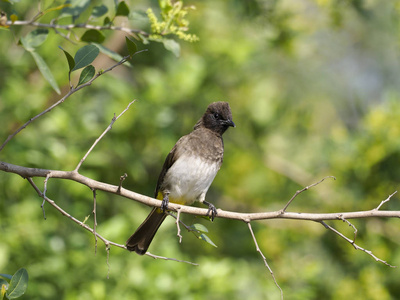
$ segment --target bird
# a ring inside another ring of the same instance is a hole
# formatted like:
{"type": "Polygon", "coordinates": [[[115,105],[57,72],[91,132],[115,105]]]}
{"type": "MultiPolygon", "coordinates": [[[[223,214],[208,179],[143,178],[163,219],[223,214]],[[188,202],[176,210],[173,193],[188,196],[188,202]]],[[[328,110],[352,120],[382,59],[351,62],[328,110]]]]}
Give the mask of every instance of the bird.
{"type": "Polygon", "coordinates": [[[213,219],[217,215],[217,211],[214,205],[206,201],[205,197],[208,190],[223,162],[224,146],[222,135],[230,127],[237,127],[232,119],[232,115],[229,103],[220,101],[209,104],[205,112],[195,125],[193,131],[179,139],[167,156],[164,163],[158,179],[154,195],[155,199],[162,200],[161,207],[154,207],[148,216],[138,228],[132,236],[126,241],[126,248],[130,251],[134,251],[140,255],[144,255],[147,251],[157,231],[166,217],[169,202],[185,205],[190,205],[197,201],[208,206],[208,210],[207,214],[213,219]]]}

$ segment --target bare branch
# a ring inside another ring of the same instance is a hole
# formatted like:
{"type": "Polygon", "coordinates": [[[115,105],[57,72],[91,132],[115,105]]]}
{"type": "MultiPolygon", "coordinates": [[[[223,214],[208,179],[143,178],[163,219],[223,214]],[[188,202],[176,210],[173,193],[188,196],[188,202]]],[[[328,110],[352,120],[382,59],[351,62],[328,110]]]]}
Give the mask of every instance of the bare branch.
{"type": "MultiPolygon", "coordinates": [[[[376,260],[385,264],[391,267],[395,267],[376,257],[372,252],[361,247],[355,244],[356,232],[356,228],[346,219],[366,218],[375,217],[400,218],[400,211],[384,211],[376,209],[366,211],[335,213],[297,213],[277,211],[273,212],[253,213],[241,213],[225,211],[219,209],[217,217],[224,218],[241,220],[247,222],[252,233],[250,221],[254,220],[283,218],[284,219],[290,219],[316,221],[320,223],[353,245],[355,249],[360,250],[368,254],[376,260]],[[354,241],[348,238],[338,231],[324,222],[327,220],[341,220],[347,222],[354,230],[354,241]]],[[[41,197],[63,214],[92,233],[106,243],[126,249],[126,247],[109,241],[101,236],[88,226],[67,213],[54,203],[55,202],[43,194],[33,182],[32,177],[61,178],[75,181],[90,187],[92,190],[96,189],[115,194],[155,207],[161,207],[161,201],[121,188],[119,192],[116,186],[93,180],[74,171],[62,171],[28,168],[9,164],[4,162],[0,162],[0,170],[18,174],[27,179],[41,197]]],[[[194,207],[170,203],[169,210],[176,211],[196,215],[202,215],[206,216],[209,210],[194,207]]]]}
{"type": "Polygon", "coordinates": [[[281,297],[282,300],[283,298],[283,291],[277,282],[277,281],[272,270],[269,265],[266,259],[266,258],[259,247],[250,222],[247,222],[248,227],[252,236],[254,243],[256,247],[256,251],[260,254],[263,260],[265,265],[268,269],[276,285],[280,291],[281,297]]]}
{"type": "MultiPolygon", "coordinates": [[[[54,108],[62,103],[69,97],[76,92],[83,88],[88,86],[92,84],[92,82],[102,75],[112,70],[116,67],[124,63],[132,57],[129,55],[124,57],[119,61],[119,62],[105,70],[101,72],[98,72],[92,79],[85,83],[77,87],[71,87],[71,88],[67,94],[58,101],[37,115],[30,119],[23,125],[16,130],[13,134],[9,135],[5,142],[0,146],[0,153],[2,150],[9,141],[21,131],[27,127],[32,122],[45,114],[49,112],[54,108]]],[[[139,51],[134,54],[137,54],[143,51],[139,51]]]]}
{"type": "Polygon", "coordinates": [[[95,255],[97,252],[97,239],[96,232],[97,222],[96,205],[96,190],[94,189],[92,190],[93,194],[93,214],[94,218],[93,227],[93,233],[95,237],[95,255]]]}
{"type": "MultiPolygon", "coordinates": [[[[51,205],[63,215],[70,219],[91,233],[95,235],[95,237],[103,241],[106,246],[107,254],[107,263],[109,267],[109,250],[111,245],[125,249],[126,249],[126,246],[112,242],[108,240],[99,234],[93,229],[91,228],[83,222],[80,221],[68,213],[59,206],[52,200],[43,194],[37,186],[29,176],[27,179],[28,181],[36,191],[40,197],[46,199],[44,200],[51,205]]],[[[173,261],[187,263],[193,265],[198,265],[198,264],[186,261],[170,258],[154,255],[147,251],[146,255],[156,259],[170,260],[173,261]]]]}
{"type": "Polygon", "coordinates": [[[112,242],[106,239],[100,235],[87,225],[77,219],[68,213],[60,207],[52,200],[46,196],[43,195],[43,194],[33,181],[32,178],[27,178],[28,181],[33,187],[41,198],[43,198],[51,205],[63,215],[70,219],[85,229],[93,234],[94,234],[107,245],[111,245],[125,249],[127,248],[123,245],[112,242]]]}
{"type": "MultiPolygon", "coordinates": [[[[179,218],[179,221],[177,217],[178,216],[176,216],[172,213],[168,211],[166,211],[166,215],[167,214],[172,217],[176,220],[178,220],[181,225],[183,225],[188,232],[192,232],[194,231],[191,227],[187,225],[179,218]]],[[[180,208],[176,209],[180,211],[180,208]]]]}
{"type": "Polygon", "coordinates": [[[37,115],[30,119],[24,124],[16,130],[13,134],[9,135],[7,139],[5,141],[0,147],[0,151],[2,151],[2,150],[9,141],[21,131],[24,129],[31,123],[40,117],[49,112],[54,108],[65,101],[69,96],[73,94],[74,90],[70,90],[67,94],[58,101],[37,115]]]}
{"type": "Polygon", "coordinates": [[[50,28],[55,30],[58,29],[72,31],[70,30],[78,28],[89,29],[93,29],[101,31],[103,30],[107,30],[120,31],[125,32],[129,34],[138,34],[148,37],[149,33],[139,29],[133,29],[125,27],[117,26],[105,26],[93,25],[84,23],[63,25],[57,24],[53,22],[50,24],[24,20],[18,20],[14,22],[8,21],[7,20],[6,25],[11,26],[31,26],[41,28],[50,28]]]}
{"type": "Polygon", "coordinates": [[[112,129],[112,126],[115,122],[117,120],[123,115],[136,100],[132,100],[128,105],[118,116],[117,118],[114,113],[114,117],[112,119],[110,124],[100,136],[101,137],[97,138],[93,144],[81,160],[78,164],[74,171],[77,172],[90,153],[98,143],[104,136],[106,133],[112,129]]]}
{"type": "Polygon", "coordinates": [[[359,246],[352,240],[348,238],[344,235],[338,231],[334,228],[330,226],[323,221],[320,221],[321,224],[326,228],[332,231],[351,244],[356,250],[360,250],[366,253],[376,260],[377,261],[382,263],[390,267],[394,268],[397,266],[393,266],[386,262],[381,259],[380,259],[373,254],[372,251],[368,250],[365,249],[359,246]]]}
{"type": "Polygon", "coordinates": [[[179,238],[179,243],[182,243],[182,239],[181,230],[179,225],[180,219],[181,210],[180,207],[177,211],[177,215],[175,223],[177,227],[177,235],[179,238]]]}
{"type": "MultiPolygon", "coordinates": [[[[20,166],[0,161],[0,170],[7,172],[18,174],[24,178],[33,177],[46,177],[49,173],[49,178],[60,178],[74,181],[87,186],[90,188],[122,196],[122,197],[136,201],[152,207],[161,207],[161,201],[157,199],[142,195],[126,189],[122,188],[118,192],[118,186],[109,184],[91,179],[76,172],[72,171],[50,170],[46,169],[30,168],[20,166]]],[[[286,219],[314,221],[318,222],[328,220],[337,220],[343,218],[348,220],[355,219],[376,217],[387,218],[400,218],[400,211],[396,211],[378,210],[374,209],[365,211],[327,213],[304,213],[275,211],[254,213],[242,213],[223,210],[219,208],[217,218],[233,219],[248,222],[256,220],[277,219],[286,219]]],[[[181,207],[181,213],[184,213],[201,216],[207,216],[207,208],[201,208],[170,203],[168,209],[175,212],[181,207]]]]}
{"type": "Polygon", "coordinates": [[[199,265],[196,263],[191,262],[182,260],[175,259],[173,258],[169,258],[155,255],[150,253],[151,252],[146,252],[146,256],[147,255],[155,259],[169,260],[179,262],[185,263],[197,266],[199,265]]]}
{"type": "Polygon", "coordinates": [[[45,198],[47,191],[47,185],[49,177],[48,175],[47,175],[44,181],[44,186],[43,197],[43,201],[41,205],[42,210],[44,219],[46,220],[45,209],[44,210],[44,205],[46,201],[45,198]]]}
{"type": "Polygon", "coordinates": [[[358,230],[357,229],[352,223],[344,218],[342,218],[344,217],[340,215],[339,217],[342,221],[347,223],[347,224],[353,228],[354,232],[354,237],[352,243],[354,244],[356,240],[358,230]]]}
{"type": "Polygon", "coordinates": [[[110,250],[111,249],[110,244],[106,243],[105,245],[106,247],[107,257],[107,261],[106,261],[108,269],[107,274],[107,279],[109,279],[110,272],[111,266],[109,262],[110,250]]]}
{"type": "Polygon", "coordinates": [[[375,210],[379,210],[382,205],[387,202],[391,200],[390,199],[398,192],[396,190],[395,192],[388,196],[388,198],[382,201],[381,202],[378,206],[378,207],[375,208],[375,210]]]}
{"type": "Polygon", "coordinates": [[[337,179],[333,176],[327,176],[325,177],[319,181],[315,183],[305,187],[303,189],[296,191],[296,192],[292,197],[281,211],[283,213],[284,213],[293,200],[301,193],[321,183],[326,179],[329,178],[333,178],[335,180],[337,179]]]}

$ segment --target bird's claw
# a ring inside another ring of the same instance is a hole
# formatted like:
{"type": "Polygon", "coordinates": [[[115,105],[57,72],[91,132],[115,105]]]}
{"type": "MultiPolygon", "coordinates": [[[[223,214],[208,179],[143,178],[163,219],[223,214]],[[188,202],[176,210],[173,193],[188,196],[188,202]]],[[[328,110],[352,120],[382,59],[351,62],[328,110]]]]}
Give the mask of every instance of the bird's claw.
{"type": "Polygon", "coordinates": [[[206,201],[203,201],[204,204],[208,205],[208,208],[207,215],[209,215],[209,217],[210,215],[212,222],[217,214],[217,210],[215,206],[213,204],[206,201]]]}
{"type": "Polygon", "coordinates": [[[163,199],[161,205],[161,207],[160,207],[163,212],[166,212],[164,211],[168,210],[169,198],[167,192],[165,195],[164,193],[163,199]]]}

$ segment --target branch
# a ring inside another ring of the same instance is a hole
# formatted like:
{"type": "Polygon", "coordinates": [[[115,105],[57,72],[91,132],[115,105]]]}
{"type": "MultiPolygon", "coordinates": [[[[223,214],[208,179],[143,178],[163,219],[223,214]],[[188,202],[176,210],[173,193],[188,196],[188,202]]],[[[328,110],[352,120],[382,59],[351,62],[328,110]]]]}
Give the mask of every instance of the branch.
{"type": "MultiPolygon", "coordinates": [[[[32,122],[45,114],[49,112],[54,108],[62,103],[73,94],[83,88],[92,84],[92,82],[102,75],[112,70],[118,66],[124,63],[132,57],[129,55],[124,57],[119,61],[119,62],[105,70],[97,73],[93,78],[84,84],[81,85],[77,87],[71,87],[68,93],[58,101],[40,113],[34,117],[30,119],[23,125],[16,130],[13,134],[9,135],[5,142],[0,146],[0,153],[2,150],[9,141],[32,122]]],[[[143,51],[139,51],[134,54],[136,54],[141,52],[143,51]]]]}
{"type": "MultiPolygon", "coordinates": [[[[396,266],[391,265],[385,261],[380,259],[373,254],[372,251],[364,249],[356,244],[355,243],[355,237],[354,240],[352,240],[347,237],[334,228],[322,221],[319,222],[326,228],[332,231],[351,244],[356,250],[360,250],[366,253],[376,260],[377,261],[382,263],[390,267],[395,268],[396,266]]],[[[351,225],[354,229],[354,227],[351,223],[351,225]]]]}
{"type": "Polygon", "coordinates": [[[96,194],[96,190],[92,190],[93,194],[93,215],[94,219],[93,226],[93,233],[95,237],[95,255],[97,252],[97,237],[96,233],[97,221],[97,207],[96,194]]]}
{"type": "Polygon", "coordinates": [[[281,298],[283,300],[283,291],[282,289],[277,282],[277,281],[272,270],[269,265],[266,259],[266,258],[262,252],[259,247],[251,225],[249,221],[247,224],[253,239],[254,243],[256,247],[256,251],[260,254],[263,260],[265,265],[268,269],[275,283],[275,284],[278,288],[280,290],[281,298]]]}
{"type": "Polygon", "coordinates": [[[87,225],[74,217],[68,213],[60,207],[52,200],[43,194],[33,181],[32,178],[28,177],[27,179],[28,181],[36,191],[40,197],[45,199],[45,201],[49,203],[51,205],[63,215],[93,234],[101,240],[107,245],[114,245],[114,246],[126,249],[127,248],[123,245],[112,242],[106,239],[100,235],[87,225]]]}
{"type": "MultiPolygon", "coordinates": [[[[121,248],[126,249],[126,246],[108,240],[96,232],[96,230],[92,228],[83,222],[77,219],[68,213],[55,203],[55,201],[51,199],[44,195],[33,181],[29,176],[27,179],[28,181],[36,191],[38,195],[51,205],[64,216],[70,219],[91,233],[97,238],[103,241],[106,247],[107,255],[107,263],[108,265],[109,254],[109,250],[111,245],[121,248]]],[[[180,260],[172,258],[170,258],[154,255],[149,252],[145,254],[155,259],[171,260],[172,261],[182,262],[194,265],[198,265],[198,264],[187,261],[180,260]]],[[[95,193],[95,191],[92,192],[95,193]]]]}
{"type": "MultiPolygon", "coordinates": [[[[140,202],[153,207],[161,207],[162,203],[160,200],[136,193],[119,186],[112,185],[91,179],[82,175],[75,171],[65,171],[29,168],[11,164],[4,162],[0,162],[0,170],[17,174],[28,180],[42,198],[48,202],[66,216],[86,229],[99,238],[107,245],[114,245],[125,249],[126,247],[109,241],[102,237],[96,232],[85,224],[70,215],[57,206],[54,201],[46,197],[33,183],[32,177],[44,177],[48,180],[50,178],[57,178],[71,180],[87,186],[92,190],[99,190],[119,195],[125,198],[140,202]]],[[[346,237],[335,229],[326,224],[324,221],[329,220],[342,220],[347,222],[351,226],[353,225],[346,220],[353,219],[377,217],[386,218],[400,218],[400,211],[386,211],[375,209],[364,211],[333,213],[299,213],[282,211],[282,210],[270,212],[252,213],[242,213],[226,211],[219,209],[216,217],[221,218],[240,220],[249,223],[255,220],[278,219],[288,219],[314,221],[318,222],[334,232],[353,245],[357,250],[361,250],[368,254],[376,260],[392,267],[391,265],[373,255],[371,251],[365,249],[355,244],[355,236],[353,241],[346,237]]],[[[168,209],[172,211],[189,214],[207,216],[209,211],[206,209],[170,203],[168,209]]]]}
{"type": "Polygon", "coordinates": [[[18,20],[14,22],[8,21],[6,23],[7,26],[32,26],[42,28],[50,28],[55,30],[58,29],[66,30],[70,31],[77,28],[84,29],[93,29],[101,31],[102,30],[109,30],[120,31],[125,32],[131,34],[139,34],[147,37],[150,35],[149,33],[139,29],[133,29],[125,27],[117,26],[106,26],[92,25],[84,23],[63,25],[57,24],[53,22],[49,24],[47,23],[42,23],[33,21],[23,20],[18,20]]]}
{"type": "Polygon", "coordinates": [[[182,243],[182,239],[181,230],[179,225],[180,219],[181,209],[179,208],[177,212],[176,220],[175,223],[177,227],[177,236],[179,239],[179,243],[182,243]]]}
{"type": "Polygon", "coordinates": [[[325,177],[319,181],[315,183],[305,187],[303,189],[296,191],[296,192],[284,207],[281,211],[284,213],[293,200],[301,193],[321,183],[326,179],[329,178],[333,178],[335,180],[337,179],[333,176],[327,176],[325,177]]]}
{"type": "Polygon", "coordinates": [[[388,196],[388,198],[382,201],[381,202],[378,206],[378,207],[375,208],[375,210],[379,210],[383,204],[389,201],[390,201],[390,200],[397,192],[396,190],[395,192],[388,196]]]}
{"type": "MultiPolygon", "coordinates": [[[[104,132],[100,135],[100,137],[96,139],[96,140],[84,156],[78,164],[74,171],[77,172],[90,153],[101,139],[103,138],[106,133],[112,129],[112,126],[115,122],[117,120],[123,115],[136,100],[132,100],[128,105],[117,117],[114,115],[111,122],[104,132]]],[[[122,184],[122,180],[121,183],[119,184],[122,184]]]]}
{"type": "MultiPolygon", "coordinates": [[[[89,187],[90,188],[118,195],[128,199],[136,201],[152,207],[161,207],[162,201],[122,188],[119,189],[119,186],[98,181],[82,175],[77,172],[73,171],[50,170],[46,169],[30,168],[16,165],[0,161],[0,170],[3,171],[20,175],[24,178],[33,177],[45,177],[71,180],[89,187]]],[[[222,210],[218,209],[217,218],[240,220],[246,222],[257,220],[278,219],[282,219],[305,220],[318,222],[328,220],[337,220],[343,218],[348,219],[355,219],[376,217],[387,218],[400,218],[400,211],[393,211],[370,209],[372,210],[349,212],[323,213],[312,213],[282,212],[281,210],[269,212],[249,213],[242,213],[222,210]]],[[[203,216],[207,216],[208,209],[170,203],[167,209],[177,212],[180,207],[182,213],[203,216]]]]}

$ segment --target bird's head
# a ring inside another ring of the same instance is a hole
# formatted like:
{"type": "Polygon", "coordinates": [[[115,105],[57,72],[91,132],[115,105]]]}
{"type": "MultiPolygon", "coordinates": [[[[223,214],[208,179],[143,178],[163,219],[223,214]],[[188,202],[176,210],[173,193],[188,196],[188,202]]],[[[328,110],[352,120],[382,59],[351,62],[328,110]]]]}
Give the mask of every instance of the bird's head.
{"type": "Polygon", "coordinates": [[[197,123],[194,128],[195,129],[202,126],[209,129],[222,135],[229,127],[236,127],[232,119],[232,115],[230,107],[227,102],[214,102],[209,105],[205,113],[201,119],[197,123]]]}

